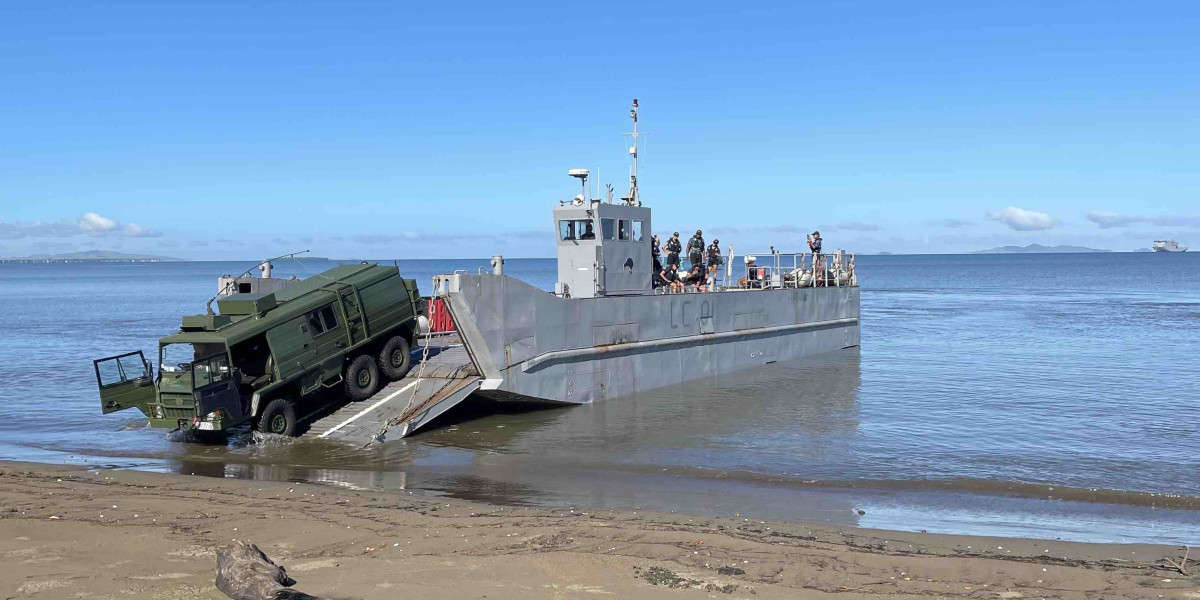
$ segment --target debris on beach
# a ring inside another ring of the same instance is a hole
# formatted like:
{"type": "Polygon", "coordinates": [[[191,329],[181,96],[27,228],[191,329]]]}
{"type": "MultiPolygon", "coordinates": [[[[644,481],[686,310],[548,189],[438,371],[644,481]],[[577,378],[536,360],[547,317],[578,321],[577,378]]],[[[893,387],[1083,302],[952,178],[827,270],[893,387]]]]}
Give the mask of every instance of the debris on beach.
{"type": "MultiPolygon", "coordinates": [[[[727,584],[723,585],[716,583],[697,580],[684,577],[664,567],[652,566],[640,576],[653,585],[660,585],[675,589],[687,589],[691,588],[700,589],[709,592],[718,592],[729,594],[736,590],[738,586],[734,584],[727,584]]],[[[636,566],[634,571],[641,571],[636,566]]]]}
{"type": "Polygon", "coordinates": [[[227,547],[217,551],[216,588],[233,600],[319,600],[321,599],[290,588],[297,582],[288,576],[284,567],[277,565],[253,543],[235,540],[227,547]]]}

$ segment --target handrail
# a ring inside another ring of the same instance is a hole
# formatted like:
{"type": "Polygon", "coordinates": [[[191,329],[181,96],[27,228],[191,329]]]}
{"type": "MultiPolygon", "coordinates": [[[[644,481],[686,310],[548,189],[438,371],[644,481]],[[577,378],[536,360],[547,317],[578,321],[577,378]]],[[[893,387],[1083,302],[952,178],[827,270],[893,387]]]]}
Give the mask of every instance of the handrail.
{"type": "Polygon", "coordinates": [[[783,253],[773,249],[762,253],[748,252],[743,256],[759,259],[768,259],[760,263],[756,260],[752,270],[749,260],[744,259],[744,275],[738,287],[757,289],[777,289],[782,288],[858,286],[855,268],[855,255],[839,250],[832,254],[818,253],[783,253]]]}

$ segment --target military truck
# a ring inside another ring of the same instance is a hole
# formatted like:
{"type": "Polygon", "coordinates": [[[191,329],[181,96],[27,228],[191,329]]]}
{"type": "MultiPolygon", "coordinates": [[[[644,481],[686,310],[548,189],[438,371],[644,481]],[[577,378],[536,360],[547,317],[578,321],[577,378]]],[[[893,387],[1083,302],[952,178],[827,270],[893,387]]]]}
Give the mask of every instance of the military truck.
{"type": "Polygon", "coordinates": [[[410,368],[410,354],[424,307],[415,281],[401,277],[396,267],[365,264],[343,265],[267,293],[236,293],[217,299],[218,312],[184,317],[180,331],[158,340],[158,373],[139,350],[93,361],[103,414],[136,407],[157,427],[220,431],[249,422],[258,430],[286,436],[297,435],[297,419],[332,404],[371,397],[385,381],[403,378],[410,368]]]}

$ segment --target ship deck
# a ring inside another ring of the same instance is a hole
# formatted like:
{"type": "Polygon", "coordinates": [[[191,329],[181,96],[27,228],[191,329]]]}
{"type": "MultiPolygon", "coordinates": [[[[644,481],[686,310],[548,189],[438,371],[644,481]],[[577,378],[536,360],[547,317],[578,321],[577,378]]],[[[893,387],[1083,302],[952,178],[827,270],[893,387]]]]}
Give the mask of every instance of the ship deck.
{"type": "Polygon", "coordinates": [[[379,433],[387,428],[383,439],[398,439],[410,434],[464,399],[481,386],[482,379],[465,346],[455,338],[430,341],[429,355],[422,366],[419,361],[420,352],[414,352],[414,363],[408,375],[385,386],[371,398],[360,402],[353,402],[311,423],[304,436],[366,443],[379,438],[379,433]]]}

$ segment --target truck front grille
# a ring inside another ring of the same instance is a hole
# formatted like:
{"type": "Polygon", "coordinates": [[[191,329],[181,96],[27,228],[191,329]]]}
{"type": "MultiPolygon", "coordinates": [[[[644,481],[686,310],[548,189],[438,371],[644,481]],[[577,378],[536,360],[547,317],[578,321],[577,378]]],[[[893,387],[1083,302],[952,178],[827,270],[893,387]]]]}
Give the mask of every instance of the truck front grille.
{"type": "Polygon", "coordinates": [[[191,409],[179,408],[163,407],[162,412],[165,419],[192,419],[195,415],[195,411],[191,409]]]}

